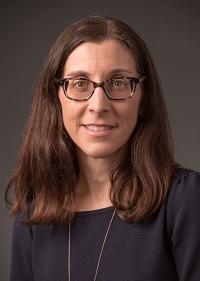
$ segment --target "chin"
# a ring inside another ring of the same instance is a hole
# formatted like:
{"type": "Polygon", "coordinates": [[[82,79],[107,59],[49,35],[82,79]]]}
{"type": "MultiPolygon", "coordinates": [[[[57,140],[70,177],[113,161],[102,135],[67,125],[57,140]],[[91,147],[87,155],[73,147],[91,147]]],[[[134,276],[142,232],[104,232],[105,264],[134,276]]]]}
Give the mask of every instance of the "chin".
{"type": "Polygon", "coordinates": [[[108,147],[101,148],[100,146],[94,148],[90,147],[90,149],[85,149],[78,147],[77,152],[87,157],[98,158],[105,158],[115,156],[120,153],[121,149],[121,148],[108,147]]]}
{"type": "Polygon", "coordinates": [[[83,153],[87,156],[95,158],[104,158],[112,156],[114,153],[109,151],[95,150],[97,151],[82,151],[82,153],[83,153]]]}

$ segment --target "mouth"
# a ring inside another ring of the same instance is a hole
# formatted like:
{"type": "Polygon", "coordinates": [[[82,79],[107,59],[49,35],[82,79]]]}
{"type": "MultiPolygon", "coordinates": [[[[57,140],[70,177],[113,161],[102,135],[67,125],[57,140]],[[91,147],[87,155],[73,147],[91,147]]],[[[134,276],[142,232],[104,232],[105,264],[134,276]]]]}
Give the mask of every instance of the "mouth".
{"type": "Polygon", "coordinates": [[[116,127],[116,125],[100,124],[102,125],[98,124],[99,125],[95,124],[86,124],[88,125],[83,125],[83,126],[86,130],[88,134],[96,137],[101,137],[110,135],[115,127],[116,127]]]}
{"type": "Polygon", "coordinates": [[[117,126],[113,125],[109,125],[105,124],[101,125],[91,124],[87,124],[89,125],[82,125],[85,127],[89,130],[92,131],[100,131],[109,130],[117,126]]]}

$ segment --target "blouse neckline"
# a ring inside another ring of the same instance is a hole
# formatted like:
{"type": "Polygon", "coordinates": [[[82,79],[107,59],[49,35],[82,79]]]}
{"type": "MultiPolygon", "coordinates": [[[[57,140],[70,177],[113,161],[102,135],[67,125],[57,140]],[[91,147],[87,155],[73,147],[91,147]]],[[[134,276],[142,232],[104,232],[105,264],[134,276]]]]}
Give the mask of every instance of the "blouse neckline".
{"type": "Polygon", "coordinates": [[[108,207],[92,210],[83,211],[79,211],[75,212],[75,216],[84,216],[97,215],[106,213],[111,211],[114,210],[114,206],[113,205],[108,207]]]}

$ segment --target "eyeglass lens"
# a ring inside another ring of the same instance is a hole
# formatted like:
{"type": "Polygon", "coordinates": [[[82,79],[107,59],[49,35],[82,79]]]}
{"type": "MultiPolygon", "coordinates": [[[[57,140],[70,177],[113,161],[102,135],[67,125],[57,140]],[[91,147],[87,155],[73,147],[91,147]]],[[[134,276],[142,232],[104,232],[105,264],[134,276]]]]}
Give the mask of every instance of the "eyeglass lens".
{"type": "MultiPolygon", "coordinates": [[[[121,99],[130,97],[135,88],[135,84],[134,81],[130,81],[128,78],[122,77],[124,78],[116,78],[109,80],[105,83],[104,88],[108,96],[114,99],[121,99]]],[[[71,79],[67,81],[66,81],[64,85],[66,94],[71,98],[77,99],[80,100],[89,98],[92,94],[95,89],[94,83],[86,79],[71,79]]]]}

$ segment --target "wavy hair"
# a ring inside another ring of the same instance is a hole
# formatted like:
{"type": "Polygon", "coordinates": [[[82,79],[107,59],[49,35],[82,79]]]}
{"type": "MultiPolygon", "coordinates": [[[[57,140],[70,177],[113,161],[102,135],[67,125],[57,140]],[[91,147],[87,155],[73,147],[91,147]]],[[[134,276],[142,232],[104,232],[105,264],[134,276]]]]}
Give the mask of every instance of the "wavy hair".
{"type": "Polygon", "coordinates": [[[77,22],[68,27],[59,37],[50,50],[39,78],[34,95],[32,107],[23,137],[17,160],[16,167],[6,187],[5,198],[6,205],[10,210],[11,215],[15,215],[19,211],[25,211],[28,215],[27,220],[23,222],[28,225],[35,224],[62,222],[73,218],[75,210],[76,191],[79,175],[79,166],[76,156],[74,144],[63,125],[61,107],[58,96],[58,89],[54,81],[54,77],[62,77],[64,65],[69,55],[76,47],[85,42],[101,42],[107,39],[116,39],[123,43],[132,53],[135,59],[138,73],[146,76],[142,89],[142,96],[137,124],[128,142],[128,153],[113,169],[110,174],[111,189],[110,198],[117,211],[124,220],[131,222],[136,222],[155,213],[166,196],[174,173],[178,166],[173,157],[173,146],[167,112],[155,67],[145,43],[130,26],[115,18],[99,17],[94,16],[77,22]],[[14,190],[14,197],[12,201],[9,200],[9,190],[14,190]]]}

